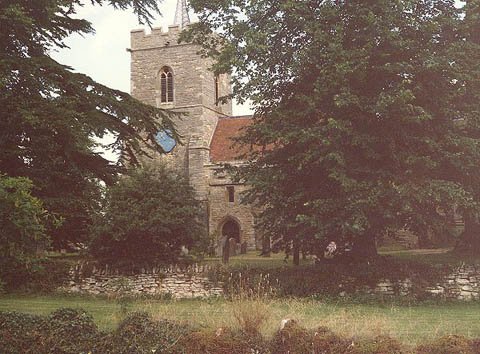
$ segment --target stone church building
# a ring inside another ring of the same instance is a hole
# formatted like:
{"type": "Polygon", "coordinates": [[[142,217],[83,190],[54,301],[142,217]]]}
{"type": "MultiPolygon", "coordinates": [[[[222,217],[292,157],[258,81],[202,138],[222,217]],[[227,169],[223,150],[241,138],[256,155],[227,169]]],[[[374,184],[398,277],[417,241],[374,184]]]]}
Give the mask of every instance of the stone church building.
{"type": "Polygon", "coordinates": [[[187,43],[178,43],[178,38],[181,31],[189,22],[186,0],[178,0],[174,24],[165,32],[160,28],[153,28],[149,35],[143,29],[131,31],[131,94],[143,102],[157,107],[188,113],[175,123],[182,138],[183,145],[177,144],[165,155],[159,154],[156,158],[165,160],[171,165],[185,173],[198,198],[204,205],[205,219],[209,234],[214,235],[218,240],[224,235],[235,238],[238,249],[251,250],[257,248],[261,242],[254,229],[254,207],[240,204],[239,195],[247,186],[233,183],[227,174],[220,172],[219,163],[229,162],[240,163],[234,158],[240,153],[231,147],[233,141],[229,138],[239,135],[241,129],[250,123],[251,116],[232,117],[232,102],[224,103],[219,102],[218,98],[231,93],[230,75],[215,76],[209,69],[212,61],[197,54],[199,46],[187,43]]]}

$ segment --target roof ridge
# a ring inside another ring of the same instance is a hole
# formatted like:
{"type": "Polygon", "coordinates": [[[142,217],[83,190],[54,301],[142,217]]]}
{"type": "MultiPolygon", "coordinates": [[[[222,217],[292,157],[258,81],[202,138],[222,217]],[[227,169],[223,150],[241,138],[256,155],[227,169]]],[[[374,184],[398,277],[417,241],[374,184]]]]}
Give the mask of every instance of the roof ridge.
{"type": "Polygon", "coordinates": [[[253,118],[253,114],[249,115],[245,115],[235,116],[220,116],[219,119],[220,120],[239,119],[249,119],[253,118]]]}

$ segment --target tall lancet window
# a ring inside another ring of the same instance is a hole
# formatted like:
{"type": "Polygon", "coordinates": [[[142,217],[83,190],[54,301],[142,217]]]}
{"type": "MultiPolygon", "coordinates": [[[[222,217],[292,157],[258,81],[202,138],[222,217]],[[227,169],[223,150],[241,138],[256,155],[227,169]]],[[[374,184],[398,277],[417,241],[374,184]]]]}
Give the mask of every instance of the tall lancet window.
{"type": "Polygon", "coordinates": [[[218,103],[219,97],[219,76],[217,75],[215,75],[214,80],[214,103],[217,107],[219,105],[219,101],[218,103]]]}
{"type": "Polygon", "coordinates": [[[160,72],[160,81],[161,101],[162,103],[171,102],[173,102],[174,91],[173,80],[173,74],[171,69],[167,67],[164,67],[160,72]]]}

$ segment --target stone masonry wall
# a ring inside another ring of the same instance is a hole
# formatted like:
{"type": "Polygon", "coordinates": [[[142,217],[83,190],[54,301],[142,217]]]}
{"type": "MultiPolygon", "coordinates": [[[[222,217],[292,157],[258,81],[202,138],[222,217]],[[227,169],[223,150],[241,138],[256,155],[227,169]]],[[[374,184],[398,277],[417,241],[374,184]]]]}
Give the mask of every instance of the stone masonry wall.
{"type": "Polygon", "coordinates": [[[103,294],[108,295],[120,292],[125,292],[134,294],[161,295],[169,294],[174,298],[205,298],[223,295],[222,284],[214,284],[207,278],[205,273],[209,268],[205,266],[195,266],[186,268],[182,268],[173,266],[168,268],[156,269],[149,271],[145,271],[135,274],[122,275],[105,269],[102,270],[94,269],[87,275],[83,275],[82,265],[78,265],[70,270],[70,280],[67,286],[61,289],[68,292],[74,292],[94,294],[103,294]]]}
{"type": "MultiPolygon", "coordinates": [[[[199,46],[187,43],[177,43],[180,32],[178,26],[170,26],[168,32],[163,32],[161,28],[153,28],[151,34],[146,34],[144,30],[131,30],[131,95],[143,102],[161,108],[185,113],[184,117],[175,120],[176,128],[182,138],[182,144],[177,144],[173,151],[165,155],[155,155],[153,161],[165,161],[171,166],[183,172],[191,181],[195,189],[202,185],[205,190],[198,190],[198,195],[203,201],[206,196],[206,182],[201,175],[203,171],[203,164],[208,162],[208,153],[197,154],[193,149],[190,158],[188,149],[208,148],[218,121],[218,116],[231,115],[231,102],[216,106],[214,100],[214,74],[209,69],[211,62],[198,54],[199,46]],[[173,102],[160,103],[161,92],[160,87],[159,72],[165,65],[173,70],[174,98],[173,102]]],[[[221,95],[230,93],[230,76],[221,74],[219,87],[221,95]]]]}
{"type": "MultiPolygon", "coordinates": [[[[462,265],[456,269],[433,286],[427,287],[424,290],[426,294],[451,299],[465,300],[480,299],[480,272],[477,266],[470,266],[462,265]]],[[[406,295],[411,294],[414,286],[419,284],[415,284],[409,279],[396,283],[387,279],[378,283],[373,292],[389,295],[406,295]]]]}
{"type": "Polygon", "coordinates": [[[220,238],[223,224],[229,219],[231,219],[238,223],[240,227],[240,235],[241,243],[247,242],[247,249],[252,250],[256,249],[256,237],[254,227],[254,218],[253,207],[250,205],[241,204],[240,193],[249,187],[241,184],[234,184],[226,173],[217,174],[219,168],[214,165],[209,166],[210,177],[209,204],[210,202],[209,215],[209,227],[210,233],[216,233],[220,238]],[[234,202],[229,202],[227,189],[226,186],[233,186],[235,198],[234,202]]]}
{"type": "MultiPolygon", "coordinates": [[[[139,274],[121,275],[111,271],[94,269],[85,274],[81,264],[70,270],[71,280],[61,291],[111,295],[122,291],[134,294],[156,295],[169,294],[174,298],[205,298],[224,295],[223,288],[223,283],[215,284],[209,280],[206,274],[210,268],[206,266],[194,266],[185,268],[173,267],[140,272],[139,274]]],[[[419,286],[427,295],[444,298],[469,301],[470,300],[480,300],[480,270],[475,266],[467,266],[463,265],[453,271],[433,286],[421,288],[422,284],[415,284],[409,279],[394,282],[388,279],[381,280],[373,287],[357,286],[357,293],[378,294],[389,296],[403,296],[412,295],[415,287],[418,294],[419,286]]],[[[348,279],[339,284],[339,288],[346,287],[348,279]]],[[[340,292],[340,296],[345,296],[346,292],[340,292]]]]}

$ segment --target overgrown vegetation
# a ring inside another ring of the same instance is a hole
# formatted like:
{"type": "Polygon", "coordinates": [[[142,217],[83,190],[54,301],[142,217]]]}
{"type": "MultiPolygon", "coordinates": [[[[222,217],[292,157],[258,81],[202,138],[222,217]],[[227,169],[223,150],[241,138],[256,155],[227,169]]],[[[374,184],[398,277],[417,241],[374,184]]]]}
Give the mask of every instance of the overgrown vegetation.
{"type": "Polygon", "coordinates": [[[369,338],[357,336],[350,337],[336,334],[325,327],[317,327],[313,329],[306,329],[294,320],[285,321],[283,328],[277,329],[270,338],[264,337],[256,327],[222,327],[210,328],[181,325],[165,320],[155,320],[145,312],[130,313],[113,332],[99,332],[90,315],[80,309],[60,309],[47,316],[28,315],[16,312],[0,312],[0,346],[5,354],[28,353],[37,354],[58,353],[73,354],[84,353],[149,354],[153,353],[180,354],[206,353],[215,354],[249,354],[253,353],[264,354],[310,354],[314,353],[349,354],[478,354],[480,340],[457,335],[445,336],[431,342],[415,346],[402,344],[388,336],[381,335],[369,338]]]}
{"type": "Polygon", "coordinates": [[[408,279],[412,282],[412,293],[402,299],[406,302],[416,302],[430,298],[425,294],[425,289],[441,281],[445,275],[452,271],[453,267],[447,265],[435,266],[423,263],[411,261],[400,261],[387,257],[378,257],[370,262],[349,264],[335,263],[308,264],[297,267],[252,267],[247,265],[229,266],[218,265],[209,271],[208,276],[213,282],[223,282],[226,294],[236,294],[240,291],[283,297],[331,297],[336,298],[340,295],[350,297],[361,297],[373,291],[378,283],[386,279],[397,285],[397,295],[401,294],[401,282],[408,279]]]}

